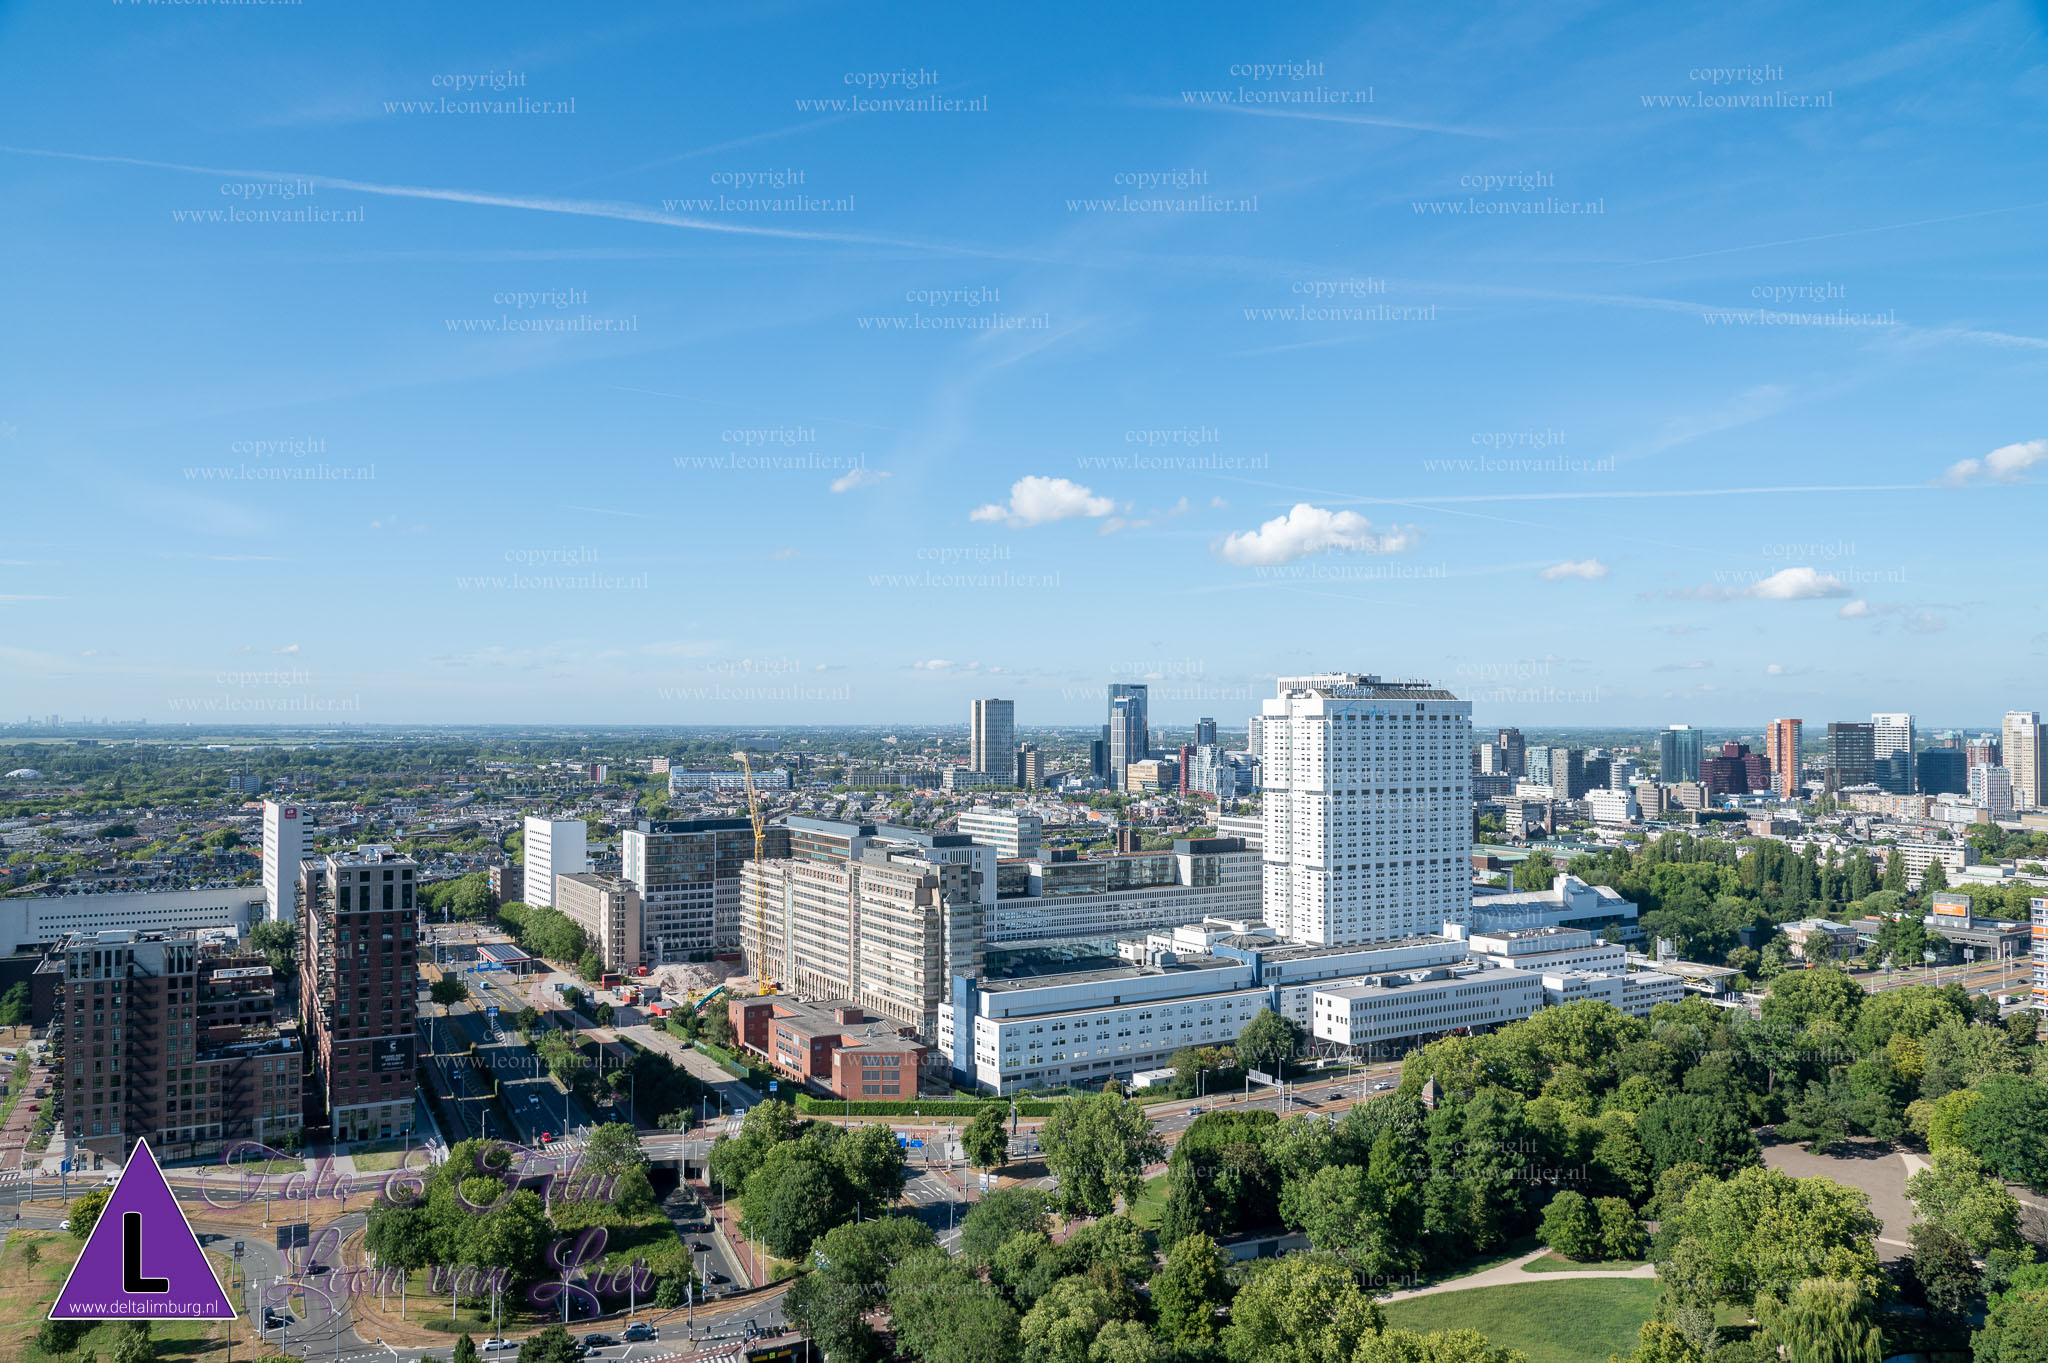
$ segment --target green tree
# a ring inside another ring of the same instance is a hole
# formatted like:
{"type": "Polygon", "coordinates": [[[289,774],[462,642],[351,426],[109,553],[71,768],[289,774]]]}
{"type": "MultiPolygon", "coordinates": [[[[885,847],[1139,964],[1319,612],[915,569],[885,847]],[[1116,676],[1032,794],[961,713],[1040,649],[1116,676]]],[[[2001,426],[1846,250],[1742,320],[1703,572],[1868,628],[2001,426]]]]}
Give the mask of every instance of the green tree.
{"type": "Polygon", "coordinates": [[[1889,851],[1885,859],[1881,889],[1903,894],[1908,890],[1907,878],[1908,874],[1900,851],[1895,845],[1889,851]]]}
{"type": "Polygon", "coordinates": [[[39,1265],[43,1257],[39,1245],[31,1241],[24,1245],[22,1256],[24,1265],[33,1275],[33,1270],[39,1265]]]}
{"type": "Polygon", "coordinates": [[[2028,1280],[1990,1297],[1985,1324],[1973,1337],[1975,1363],[2040,1363],[2048,1358],[2048,1278],[2037,1272],[2028,1280]]]}
{"type": "Polygon", "coordinates": [[[1930,1165],[1906,1179],[1906,1193],[1921,1221],[1939,1227],[1960,1239],[1974,1254],[1985,1255],[1994,1250],[2019,1248],[2020,1204],[2001,1181],[1991,1176],[1977,1157],[1964,1147],[1951,1147],[1933,1153],[1930,1165]]]}
{"type": "Polygon", "coordinates": [[[1277,1078],[1285,1075],[1288,1064],[1299,1052],[1306,1035],[1300,1025],[1269,1008],[1264,1008],[1246,1024],[1236,1039],[1236,1051],[1248,1067],[1263,1071],[1277,1078]]]}
{"type": "Polygon", "coordinates": [[[1133,1201],[1143,1186],[1145,1166],[1164,1158],[1164,1145],[1143,1109],[1117,1092],[1111,1091],[1086,1097],[1062,1100],[1042,1125],[1039,1138],[1046,1165],[1057,1181],[1056,1197],[1064,1209],[1093,1216],[1109,1215],[1118,1200],[1133,1201]]]}
{"type": "Polygon", "coordinates": [[[249,936],[250,947],[262,953],[275,974],[281,977],[295,976],[297,972],[298,924],[265,920],[252,926],[249,936]]]}
{"type": "Polygon", "coordinates": [[[969,1211],[962,1223],[960,1250],[965,1263],[973,1267],[986,1267],[1000,1247],[1015,1235],[1045,1232],[1049,1227],[1045,1194],[1038,1190],[1019,1186],[992,1192],[969,1211]]]}
{"type": "Polygon", "coordinates": [[[598,1026],[608,1028],[612,1026],[615,1016],[614,1006],[607,1002],[599,1003],[594,1011],[594,1020],[598,1026]]]}
{"type": "Polygon", "coordinates": [[[980,1108],[962,1133],[962,1148],[970,1164],[981,1170],[994,1170],[1007,1163],[1009,1138],[1006,1122],[1006,1110],[999,1104],[987,1104],[980,1108]]]}
{"type": "Polygon", "coordinates": [[[1173,1243],[1163,1266],[1151,1279],[1151,1298],[1161,1336],[1177,1348],[1199,1348],[1217,1337],[1216,1312],[1231,1299],[1226,1273],[1230,1257],[1208,1236],[1196,1232],[1173,1243]]]}
{"type": "Polygon", "coordinates": [[[1332,1256],[1308,1254],[1261,1261],[1233,1300],[1229,1324],[1221,1331],[1221,1341],[1228,1363],[1347,1363],[1362,1343],[1385,1328],[1381,1310],[1359,1289],[1351,1269],[1332,1256]]]}
{"type": "Polygon", "coordinates": [[[1515,891],[1529,893],[1549,890],[1559,870],[1548,852],[1539,850],[1528,857],[1514,867],[1512,878],[1515,891]]]}
{"type": "Polygon", "coordinates": [[[522,1342],[517,1355],[517,1363],[578,1363],[579,1357],[578,1345],[565,1327],[558,1323],[549,1326],[522,1342]]]}
{"type": "Polygon", "coordinates": [[[480,1355],[472,1336],[466,1332],[459,1336],[452,1352],[450,1363],[479,1363],[480,1355]]]}
{"type": "Polygon", "coordinates": [[[1156,1337],[1141,1324],[1133,1320],[1116,1320],[1103,1327],[1089,1347],[1089,1363],[1166,1363],[1166,1352],[1156,1337]]]}
{"type": "Polygon", "coordinates": [[[1339,1257],[1363,1274],[1380,1278],[1414,1266],[1420,1212],[1411,1184],[1391,1181],[1362,1165],[1329,1165],[1283,1189],[1282,1210],[1307,1233],[1314,1248],[1339,1257]]]}
{"type": "Polygon", "coordinates": [[[1725,1176],[1761,1160],[1761,1147],[1742,1114],[1695,1093],[1677,1093],[1647,1105],[1638,1117],[1636,1132],[1655,1175],[1683,1163],[1700,1163],[1716,1175],[1725,1176]]]}
{"type": "Polygon", "coordinates": [[[111,1194],[111,1189],[103,1186],[86,1191],[71,1203],[68,1216],[70,1233],[76,1240],[83,1242],[88,1238],[101,1215],[111,1194]]]}
{"type": "Polygon", "coordinates": [[[1710,1304],[1715,1301],[1754,1302],[1760,1289],[1823,1278],[1860,1286],[1860,1291],[1874,1291],[1878,1276],[1875,1240],[1880,1222],[1870,1213],[1867,1194],[1821,1177],[1797,1178],[1777,1170],[1752,1166],[1725,1180],[1704,1176],[1692,1185],[1675,1214],[1666,1208],[1671,1247],[1659,1273],[1683,1304],[1710,1304]]]}
{"type": "Polygon", "coordinates": [[[1968,1246],[1957,1236],[1936,1224],[1921,1222],[1913,1225],[1908,1233],[1913,1249],[1909,1264],[1913,1285],[1930,1312],[1939,1320],[1953,1327],[1960,1325],[1969,1306],[1977,1294],[1982,1280],[1968,1246]]]}
{"type": "Polygon", "coordinates": [[[1785,1300],[1766,1292],[1756,1297],[1756,1316],[1763,1335],[1783,1352],[1786,1359],[1815,1363],[1880,1363],[1884,1356],[1879,1328],[1873,1321],[1874,1298],[1867,1283],[1820,1280],[1802,1281],[1785,1300]]]}
{"type": "Polygon", "coordinates": [[[1602,1245],[1598,1215],[1589,1200],[1577,1192],[1566,1191],[1556,1194],[1546,1208],[1539,1233],[1544,1244],[1564,1257],[1577,1260],[1593,1260],[1601,1257],[1602,1245]]]}
{"type": "Polygon", "coordinates": [[[1118,1317],[1108,1294],[1102,1288],[1084,1277],[1058,1279],[1024,1316],[1019,1327],[1025,1363],[1088,1363],[1089,1347],[1103,1328],[1118,1317]]]}
{"type": "Polygon", "coordinates": [[[12,985],[0,998],[0,1026],[9,1027],[16,1026],[28,1021],[30,1017],[31,1005],[28,983],[24,981],[12,985]]]}
{"type": "MultiPolygon", "coordinates": [[[[807,1252],[814,1240],[837,1223],[847,1208],[831,1173],[823,1161],[807,1155],[781,1159],[777,1150],[747,1182],[743,1201],[748,1224],[771,1252],[782,1258],[796,1258],[807,1252]]],[[[793,1149],[796,1143],[782,1148],[793,1149]]]]}
{"type": "Polygon", "coordinates": [[[1602,1255],[1611,1260],[1636,1259],[1645,1252],[1647,1242],[1642,1223],[1629,1203],[1619,1198],[1604,1197],[1596,1200],[1594,1207],[1598,1217],[1602,1255]]]}
{"type": "Polygon", "coordinates": [[[899,1349],[923,1363],[1015,1363],[1020,1354],[1018,1313],[997,1294],[997,1289],[976,1276],[968,1267],[935,1248],[909,1256],[891,1271],[888,1281],[888,1297],[899,1349]]]}
{"type": "Polygon", "coordinates": [[[433,1002],[447,1008],[466,999],[470,993],[462,980],[452,975],[444,975],[430,985],[430,997],[433,1002]]]}
{"type": "Polygon", "coordinates": [[[605,971],[602,958],[594,948],[586,948],[580,955],[577,962],[577,972],[584,980],[594,982],[600,980],[605,971]]]}
{"type": "Polygon", "coordinates": [[[784,1307],[790,1319],[833,1358],[851,1363],[869,1363],[886,1353],[867,1316],[893,1268],[912,1256],[929,1251],[935,1243],[930,1229],[912,1217],[888,1216],[836,1227],[817,1240],[812,1252],[812,1267],[792,1284],[784,1307]]]}
{"type": "Polygon", "coordinates": [[[128,1321],[117,1327],[112,1354],[113,1363],[152,1363],[157,1353],[149,1321],[128,1321]]]}
{"type": "Polygon", "coordinates": [[[908,1172],[904,1150],[887,1126],[870,1124],[847,1131],[828,1147],[828,1160],[856,1202],[870,1216],[895,1204],[907,1182],[908,1172]]]}
{"type": "Polygon", "coordinates": [[[1956,1139],[2002,1177],[2040,1191],[2048,1188],[2048,1086],[2017,1075],[1994,1075],[1976,1087],[1977,1100],[1964,1110],[1956,1126],[1956,1139]]]}

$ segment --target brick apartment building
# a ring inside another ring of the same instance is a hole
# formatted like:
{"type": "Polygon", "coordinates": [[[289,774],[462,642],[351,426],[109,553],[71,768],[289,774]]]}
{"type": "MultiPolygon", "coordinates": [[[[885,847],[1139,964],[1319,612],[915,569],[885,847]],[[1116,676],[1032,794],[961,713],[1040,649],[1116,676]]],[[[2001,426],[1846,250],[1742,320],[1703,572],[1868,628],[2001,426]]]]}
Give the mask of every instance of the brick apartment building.
{"type": "Polygon", "coordinates": [[[917,1040],[913,1029],[888,1019],[872,1018],[851,1001],[811,1003],[780,996],[731,998],[727,1012],[737,1042],[804,1086],[843,1099],[915,1097],[928,1048],[917,1040]]]}
{"type": "Polygon", "coordinates": [[[235,954],[232,936],[182,931],[109,930],[70,935],[38,971],[53,977],[53,1038],[59,1063],[57,1096],[67,1132],[94,1162],[124,1163],[137,1141],[147,1137],[161,1159],[205,1157],[242,1138],[282,1147],[301,1129],[303,1051],[297,1025],[278,1016],[278,984],[262,956],[235,954]]]}
{"type": "Polygon", "coordinates": [[[301,863],[300,1002],[315,1098],[327,1114],[335,1142],[378,1139],[410,1133],[414,1111],[418,917],[416,862],[385,847],[365,846],[301,863]]]}

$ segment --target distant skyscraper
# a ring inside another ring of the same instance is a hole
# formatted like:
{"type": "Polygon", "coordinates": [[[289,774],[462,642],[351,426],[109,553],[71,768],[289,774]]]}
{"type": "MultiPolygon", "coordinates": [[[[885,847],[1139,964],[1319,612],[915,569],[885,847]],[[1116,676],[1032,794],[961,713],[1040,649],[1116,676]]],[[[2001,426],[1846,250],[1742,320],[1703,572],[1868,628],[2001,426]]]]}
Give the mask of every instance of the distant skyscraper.
{"type": "Polygon", "coordinates": [[[1528,781],[1540,785],[1550,785],[1552,781],[1552,747],[1545,745],[1535,745],[1525,749],[1523,774],[1528,781]]]}
{"type": "Polygon", "coordinates": [[[1974,805],[1987,811],[1995,818],[2008,817],[2014,812],[2015,792],[2009,771],[2005,767],[1988,765],[1970,768],[1968,772],[1969,794],[1974,805]]]}
{"type": "Polygon", "coordinates": [[[1830,791],[1839,791],[1853,786],[1873,784],[1875,778],[1874,743],[1874,726],[1868,723],[1835,722],[1828,725],[1828,783],[1830,791]]]}
{"type": "Polygon", "coordinates": [[[2002,728],[2002,763],[2010,775],[2015,809],[2032,809],[2041,807],[2044,784],[2040,716],[2038,712],[2007,711],[2002,728]]]}
{"type": "Polygon", "coordinates": [[[1217,745],[1217,726],[1214,718],[1204,717],[1197,720],[1194,745],[1196,747],[1217,745]]]}
{"type": "Polygon", "coordinates": [[[997,776],[1003,784],[1011,784],[1015,775],[1014,701],[1001,699],[978,699],[971,702],[970,765],[974,771],[997,776]]]}
{"type": "Polygon", "coordinates": [[[1019,746],[1015,754],[1016,768],[1016,785],[1029,790],[1040,790],[1044,788],[1045,771],[1043,755],[1035,745],[1027,743],[1019,746]]]}
{"type": "Polygon", "coordinates": [[[1976,738],[1967,740],[1964,745],[1966,768],[1972,769],[1980,765],[2003,765],[2000,739],[1983,735],[1976,738]]]}
{"type": "Polygon", "coordinates": [[[1873,760],[1879,782],[1893,793],[1912,794],[1912,755],[1915,744],[1915,726],[1911,713],[1873,713],[1871,720],[1873,732],[1873,760]],[[1890,764],[1889,758],[1900,751],[1907,755],[1903,764],[1890,764]],[[1899,772],[1902,768],[1904,773],[1904,789],[1893,789],[1900,781],[1899,772]]]}
{"type": "Polygon", "coordinates": [[[1129,764],[1146,759],[1149,749],[1148,701],[1149,687],[1144,684],[1109,684],[1108,696],[1109,779],[1113,790],[1122,790],[1129,764]]]}
{"type": "Polygon", "coordinates": [[[268,921],[295,924],[298,917],[300,863],[306,855],[305,816],[298,806],[280,801],[266,801],[263,807],[262,881],[268,921]]]}
{"type": "Polygon", "coordinates": [[[1469,861],[1471,848],[1470,703],[1422,682],[1389,682],[1360,673],[1279,677],[1277,697],[1264,702],[1263,901],[1266,920],[1284,936],[1321,945],[1367,943],[1441,931],[1445,921],[1465,921],[1471,906],[1469,861]]]}
{"type": "Polygon", "coordinates": [[[1772,719],[1767,730],[1766,749],[1773,789],[1782,799],[1795,799],[1801,794],[1799,752],[1803,720],[1796,718],[1772,719]]]}
{"type": "Polygon", "coordinates": [[[1550,749],[1549,767],[1550,771],[1549,783],[1556,799],[1579,799],[1585,794],[1586,780],[1584,770],[1584,750],[1571,747],[1555,746],[1550,749]]]}
{"type": "Polygon", "coordinates": [[[1522,776],[1526,774],[1526,746],[1520,729],[1510,727],[1498,730],[1497,740],[1503,751],[1502,773],[1511,776],[1522,776]]]}
{"type": "Polygon", "coordinates": [[[1090,775],[1098,779],[1107,779],[1109,768],[1109,747],[1107,737],[1091,739],[1090,750],[1090,775]]]}
{"type": "Polygon", "coordinates": [[[1672,725],[1659,735],[1660,783],[1698,782],[1703,755],[1703,732],[1688,725],[1672,725]]]}
{"type": "Polygon", "coordinates": [[[1916,756],[1916,781],[1918,793],[1931,796],[1946,793],[1964,793],[1968,790],[1965,756],[1961,748],[1943,746],[1924,749],[1916,756]]]}

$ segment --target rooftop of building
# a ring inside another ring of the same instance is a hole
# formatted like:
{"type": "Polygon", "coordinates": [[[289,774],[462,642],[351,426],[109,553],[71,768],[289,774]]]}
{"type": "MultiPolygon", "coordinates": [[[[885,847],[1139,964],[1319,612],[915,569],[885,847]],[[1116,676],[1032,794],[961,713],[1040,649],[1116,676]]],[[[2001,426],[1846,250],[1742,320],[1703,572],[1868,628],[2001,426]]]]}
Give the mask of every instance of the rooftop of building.
{"type": "Polygon", "coordinates": [[[766,1004],[772,1006],[774,1021],[807,1038],[840,1037],[845,1046],[869,1051],[908,1052],[922,1047],[915,1037],[902,1035],[907,1029],[890,1019],[870,1016],[861,1005],[846,999],[811,1001],[785,996],[768,996],[740,1001],[743,1005],[766,1004]]]}
{"type": "Polygon", "coordinates": [[[1171,964],[1115,967],[1005,980],[984,980],[976,986],[984,993],[1002,993],[1160,977],[1182,974],[1192,976],[1203,972],[1241,968],[1243,963],[1232,959],[1193,953],[1178,953],[1171,964]]]}
{"type": "Polygon", "coordinates": [[[364,844],[344,851],[326,853],[316,864],[330,863],[345,866],[370,866],[415,867],[419,865],[413,857],[399,853],[390,845],[364,844]]]}
{"type": "Polygon", "coordinates": [[[1277,681],[1278,694],[1305,693],[1327,695],[1337,699],[1456,700],[1461,699],[1450,691],[1423,680],[1388,680],[1373,674],[1329,673],[1279,677],[1277,681]]]}
{"type": "Polygon", "coordinates": [[[1357,983],[1333,981],[1317,987],[1316,994],[1351,999],[1379,997],[1444,988],[1453,984],[1477,981],[1510,983],[1530,981],[1539,978],[1537,972],[1519,971],[1506,968],[1475,964],[1456,968],[1444,967],[1408,972],[1391,971],[1360,977],[1357,983]]]}
{"type": "Polygon", "coordinates": [[[657,820],[640,819],[632,831],[657,835],[675,835],[708,832],[752,830],[751,819],[740,817],[712,818],[657,820]]]}
{"type": "Polygon", "coordinates": [[[1252,936],[1227,939],[1225,944],[1236,946],[1243,944],[1259,951],[1267,964],[1351,955],[1360,953],[1456,945],[1451,939],[1433,933],[1375,942],[1343,945],[1323,945],[1252,936]]]}
{"type": "Polygon", "coordinates": [[[1533,941],[1566,937],[1580,938],[1587,935],[1585,929],[1559,926],[1540,926],[1531,928],[1507,929],[1497,931],[1474,933],[1472,936],[1511,942],[1533,941]]]}

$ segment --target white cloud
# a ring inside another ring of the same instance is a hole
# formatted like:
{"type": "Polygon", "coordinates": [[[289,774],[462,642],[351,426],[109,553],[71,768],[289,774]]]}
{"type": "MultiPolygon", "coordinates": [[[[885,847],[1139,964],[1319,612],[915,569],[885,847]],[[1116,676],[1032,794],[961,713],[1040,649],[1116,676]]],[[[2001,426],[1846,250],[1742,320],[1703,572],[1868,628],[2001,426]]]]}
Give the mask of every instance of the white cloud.
{"type": "Polygon", "coordinates": [[[868,487],[877,486],[892,476],[889,472],[871,469],[864,466],[854,469],[834,480],[829,487],[832,493],[839,494],[868,487]]]}
{"type": "Polygon", "coordinates": [[[1838,598],[1850,595],[1851,589],[1836,577],[1806,565],[1784,568],[1738,589],[1707,585],[1670,594],[1707,601],[1759,600],[1792,601],[1838,598]]]}
{"type": "Polygon", "coordinates": [[[1216,545],[1214,552],[1225,561],[1240,565],[1259,566],[1273,565],[1320,553],[1339,550],[1377,554],[1399,553],[1416,546],[1420,534],[1412,527],[1393,526],[1379,535],[1364,517],[1353,511],[1334,512],[1301,502],[1284,515],[1264,522],[1258,529],[1230,535],[1216,545]]]}
{"type": "Polygon", "coordinates": [[[773,551],[768,555],[771,560],[780,562],[793,560],[799,556],[799,550],[793,547],[782,547],[773,551]]]}
{"type": "Polygon", "coordinates": [[[1804,667],[1790,667],[1777,663],[1770,663],[1765,669],[1766,675],[1774,677],[1790,677],[1807,675],[1812,669],[1804,667]]]}
{"type": "Polygon", "coordinates": [[[273,651],[276,655],[294,655],[300,653],[300,644],[294,643],[279,648],[273,651]]]}
{"type": "Polygon", "coordinates": [[[1108,518],[1117,509],[1113,499],[1095,494],[1090,488],[1065,478],[1029,475],[1012,484],[1007,504],[987,504],[970,512],[972,521],[1002,521],[1014,528],[1022,528],[1074,518],[1108,518]]]}
{"type": "Polygon", "coordinates": [[[1577,579],[1590,581],[1604,579],[1609,573],[1609,566],[1595,557],[1581,560],[1564,561],[1545,568],[1540,573],[1541,578],[1548,581],[1567,579],[1577,579]]]}
{"type": "Polygon", "coordinates": [[[1961,486],[1981,477],[1992,481],[2011,484],[2025,481],[2022,476],[2035,465],[2048,460],[2048,439],[2037,439],[1998,447],[1982,458],[1967,458],[1952,464],[1943,476],[1941,482],[1953,486],[1961,486]]]}
{"type": "Polygon", "coordinates": [[[1873,613],[1870,604],[1867,600],[1860,599],[1847,603],[1839,608],[1837,614],[1839,618],[1847,620],[1868,617],[1873,613]]]}

